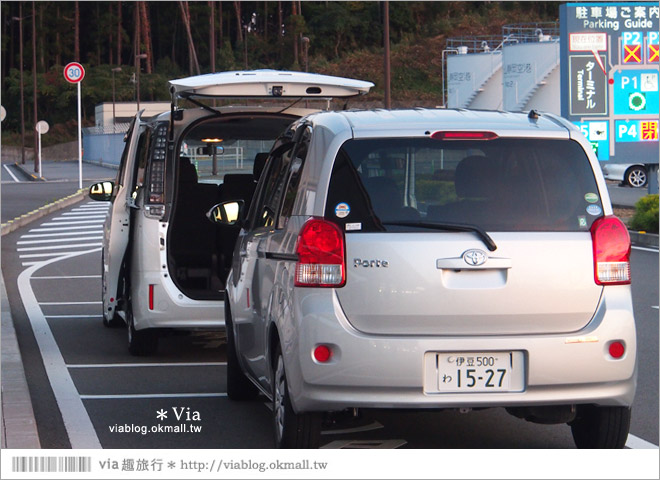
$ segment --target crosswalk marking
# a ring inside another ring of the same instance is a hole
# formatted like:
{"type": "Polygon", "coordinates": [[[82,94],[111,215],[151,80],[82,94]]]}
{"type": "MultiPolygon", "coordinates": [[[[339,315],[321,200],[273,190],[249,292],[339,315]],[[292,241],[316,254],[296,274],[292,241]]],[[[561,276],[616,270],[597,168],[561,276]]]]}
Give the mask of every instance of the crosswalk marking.
{"type": "Polygon", "coordinates": [[[61,232],[53,233],[31,234],[27,234],[20,237],[21,238],[37,238],[52,237],[71,236],[75,236],[96,234],[103,233],[103,230],[88,230],[90,231],[77,232],[79,231],[73,232],[61,232]]]}
{"type": "MultiPolygon", "coordinates": [[[[67,230],[82,230],[95,228],[99,228],[100,225],[88,225],[86,226],[72,226],[60,227],[44,228],[32,229],[28,232],[47,232],[67,230]]],[[[41,224],[44,225],[46,224],[41,224]]]]}
{"type": "MultiPolygon", "coordinates": [[[[26,245],[33,244],[31,245],[42,244],[47,244],[56,243],[69,242],[72,240],[69,238],[59,238],[57,239],[44,239],[38,240],[18,241],[17,244],[20,245],[26,245]]],[[[84,237],[78,236],[77,239],[80,240],[100,240],[104,238],[102,236],[84,237]]],[[[83,233],[78,235],[84,235],[83,233]]]]}
{"type": "Polygon", "coordinates": [[[34,247],[18,248],[17,251],[21,252],[26,251],[30,251],[53,250],[63,249],[78,248],[85,248],[89,247],[102,246],[102,243],[86,243],[84,244],[62,245],[54,245],[43,247],[34,247]]]}

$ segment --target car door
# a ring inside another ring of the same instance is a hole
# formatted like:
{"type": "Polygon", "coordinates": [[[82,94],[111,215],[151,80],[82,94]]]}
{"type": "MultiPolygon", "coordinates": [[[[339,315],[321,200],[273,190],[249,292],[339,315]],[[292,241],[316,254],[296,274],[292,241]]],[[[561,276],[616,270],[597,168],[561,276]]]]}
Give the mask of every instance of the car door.
{"type": "Polygon", "coordinates": [[[127,134],[125,147],[121,159],[117,177],[113,190],[110,209],[104,225],[103,270],[103,298],[104,314],[108,319],[112,319],[117,308],[117,301],[121,294],[120,284],[123,273],[123,266],[125,255],[129,241],[130,223],[130,209],[134,204],[134,188],[136,180],[136,160],[141,138],[144,141],[146,128],[141,120],[142,110],[134,118],[127,134]]]}
{"type": "Polygon", "coordinates": [[[239,240],[239,254],[242,258],[239,278],[243,288],[237,288],[242,294],[241,308],[249,306],[244,312],[243,320],[234,320],[235,325],[237,350],[243,361],[244,368],[265,387],[268,387],[270,367],[268,351],[269,327],[272,317],[274,304],[280,298],[276,289],[276,275],[280,258],[272,252],[278,252],[283,233],[281,217],[281,212],[284,208],[290,213],[295,193],[290,193],[289,185],[292,174],[299,174],[301,162],[292,160],[299,149],[295,143],[289,142],[273,150],[255,198],[255,208],[251,210],[250,228],[239,240]]]}

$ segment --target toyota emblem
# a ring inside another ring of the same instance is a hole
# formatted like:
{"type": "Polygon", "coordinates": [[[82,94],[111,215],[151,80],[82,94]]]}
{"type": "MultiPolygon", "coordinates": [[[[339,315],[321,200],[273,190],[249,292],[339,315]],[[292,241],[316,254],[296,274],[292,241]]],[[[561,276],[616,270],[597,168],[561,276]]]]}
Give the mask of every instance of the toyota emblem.
{"type": "Polygon", "coordinates": [[[482,250],[476,249],[471,249],[464,252],[462,256],[463,260],[469,265],[474,266],[479,266],[485,263],[488,259],[487,253],[482,250]]]}

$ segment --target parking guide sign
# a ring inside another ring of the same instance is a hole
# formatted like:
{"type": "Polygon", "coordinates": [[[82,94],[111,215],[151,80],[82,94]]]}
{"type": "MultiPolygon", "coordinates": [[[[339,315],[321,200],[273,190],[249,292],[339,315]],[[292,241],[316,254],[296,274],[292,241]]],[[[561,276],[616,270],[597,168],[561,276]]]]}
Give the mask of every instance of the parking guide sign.
{"type": "Polygon", "coordinates": [[[620,163],[657,163],[660,153],[658,140],[659,90],[659,26],[660,6],[656,2],[608,2],[604,3],[571,3],[560,6],[561,42],[561,73],[562,115],[575,123],[590,141],[599,160],[620,163]]]}

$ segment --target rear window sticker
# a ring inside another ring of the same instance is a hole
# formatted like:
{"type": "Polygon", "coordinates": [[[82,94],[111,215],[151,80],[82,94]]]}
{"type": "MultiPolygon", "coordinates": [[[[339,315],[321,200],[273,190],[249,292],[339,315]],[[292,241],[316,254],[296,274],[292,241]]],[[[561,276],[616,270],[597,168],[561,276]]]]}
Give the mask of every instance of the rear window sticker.
{"type": "Polygon", "coordinates": [[[589,203],[595,203],[599,201],[599,198],[597,194],[593,193],[588,193],[584,195],[585,200],[589,203]]]}
{"type": "Polygon", "coordinates": [[[335,207],[335,215],[339,218],[343,218],[347,217],[350,213],[350,206],[346,203],[343,202],[338,204],[335,207]]]}
{"type": "Polygon", "coordinates": [[[602,213],[602,209],[597,205],[589,205],[586,210],[589,215],[596,216],[601,214],[602,213]]]}
{"type": "Polygon", "coordinates": [[[588,222],[587,221],[586,216],[578,216],[578,219],[579,227],[584,228],[585,228],[588,226],[588,222]]]}
{"type": "Polygon", "coordinates": [[[347,223],[345,226],[346,231],[357,231],[362,229],[362,224],[360,223],[347,223]]]}

